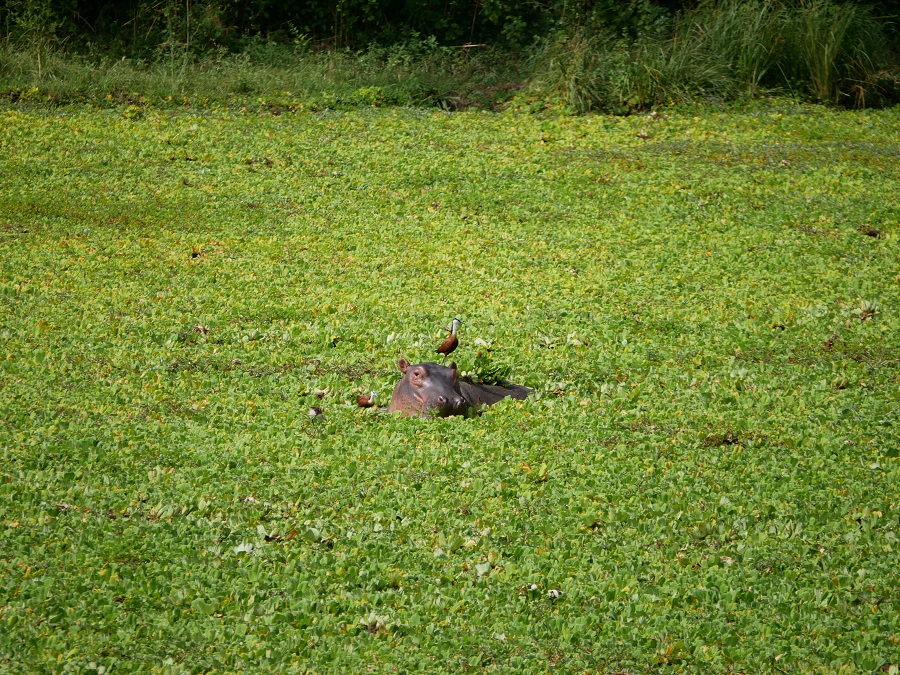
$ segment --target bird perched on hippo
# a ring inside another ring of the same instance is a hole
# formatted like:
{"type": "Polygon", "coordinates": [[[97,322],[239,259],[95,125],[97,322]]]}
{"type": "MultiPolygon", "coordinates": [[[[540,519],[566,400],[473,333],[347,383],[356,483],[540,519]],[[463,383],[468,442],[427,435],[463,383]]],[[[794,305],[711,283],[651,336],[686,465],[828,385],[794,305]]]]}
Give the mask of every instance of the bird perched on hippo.
{"type": "Polygon", "coordinates": [[[465,415],[479,405],[492,405],[507,397],[524,400],[532,390],[519,385],[491,385],[475,383],[460,377],[455,361],[446,366],[431,362],[427,362],[411,365],[404,357],[397,362],[403,376],[396,386],[388,409],[389,413],[397,411],[410,416],[426,417],[432,415],[443,417],[458,415],[465,415]]]}

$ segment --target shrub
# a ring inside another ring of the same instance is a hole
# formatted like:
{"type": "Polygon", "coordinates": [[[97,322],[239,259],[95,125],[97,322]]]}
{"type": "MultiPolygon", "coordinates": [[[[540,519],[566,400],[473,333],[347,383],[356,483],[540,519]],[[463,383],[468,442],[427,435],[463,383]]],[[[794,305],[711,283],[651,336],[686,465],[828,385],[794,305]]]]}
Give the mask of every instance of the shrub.
{"type": "Polygon", "coordinates": [[[669,101],[681,102],[696,99],[731,100],[772,90],[791,90],[824,102],[861,105],[890,101],[892,88],[883,84],[895,80],[886,74],[887,56],[885,34],[868,7],[851,3],[836,3],[831,0],[805,0],[790,6],[775,0],[708,0],[676,17],[667,35],[651,30],[632,39],[622,38],[602,23],[568,26],[543,42],[535,56],[533,88],[544,95],[559,97],[576,111],[603,110],[614,112],[654,107],[669,101]]]}

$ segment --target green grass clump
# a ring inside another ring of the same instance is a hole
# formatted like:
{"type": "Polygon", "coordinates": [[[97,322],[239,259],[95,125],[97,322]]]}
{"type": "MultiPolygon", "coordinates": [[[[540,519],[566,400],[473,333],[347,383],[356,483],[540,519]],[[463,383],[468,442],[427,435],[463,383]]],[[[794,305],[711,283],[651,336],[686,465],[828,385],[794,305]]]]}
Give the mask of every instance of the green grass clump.
{"type": "Polygon", "coordinates": [[[534,56],[534,90],[549,98],[556,96],[577,112],[596,110],[620,113],[691,100],[736,101],[774,92],[790,92],[799,98],[856,107],[897,102],[897,70],[889,52],[885,31],[870,9],[857,3],[816,0],[786,3],[775,0],[707,0],[675,17],[670,30],[647,31],[627,40],[602,24],[583,23],[562,30],[544,43],[534,56]]]}
{"type": "Polygon", "coordinates": [[[900,663],[900,464],[900,264],[896,255],[900,229],[899,111],[841,112],[780,101],[735,115],[702,109],[644,117],[567,117],[387,110],[263,113],[216,107],[8,107],[0,111],[0,583],[0,670],[11,672],[495,672],[872,673],[900,663]],[[536,389],[528,401],[503,401],[475,419],[407,419],[356,408],[355,395],[375,389],[386,399],[399,376],[396,359],[429,360],[454,315],[465,319],[454,359],[465,372],[475,368],[480,339],[492,352],[480,367],[511,366],[510,380],[536,389]],[[309,419],[310,405],[324,409],[324,419],[309,419]]]}

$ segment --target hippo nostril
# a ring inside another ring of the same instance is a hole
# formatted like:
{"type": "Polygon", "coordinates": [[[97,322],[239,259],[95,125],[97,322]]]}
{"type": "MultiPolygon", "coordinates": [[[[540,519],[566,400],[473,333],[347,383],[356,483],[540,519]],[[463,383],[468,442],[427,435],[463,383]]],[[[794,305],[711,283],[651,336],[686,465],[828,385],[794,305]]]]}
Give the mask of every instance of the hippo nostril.
{"type": "Polygon", "coordinates": [[[447,399],[443,396],[439,396],[438,398],[438,402],[441,404],[443,404],[447,402],[447,399]]]}

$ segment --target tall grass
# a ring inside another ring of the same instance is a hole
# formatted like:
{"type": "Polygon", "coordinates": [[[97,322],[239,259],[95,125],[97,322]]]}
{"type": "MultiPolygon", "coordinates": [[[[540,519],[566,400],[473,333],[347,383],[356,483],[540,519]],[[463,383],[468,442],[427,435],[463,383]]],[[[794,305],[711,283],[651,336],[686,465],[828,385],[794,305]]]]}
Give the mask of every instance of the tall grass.
{"type": "Polygon", "coordinates": [[[46,50],[39,65],[34,51],[0,43],[0,95],[19,100],[22,96],[61,102],[82,100],[145,101],[160,103],[171,101],[250,101],[270,99],[298,102],[314,107],[339,107],[378,104],[455,107],[497,105],[515,89],[514,83],[522,80],[521,61],[515,55],[484,49],[465,51],[439,47],[428,39],[386,47],[373,46],[363,51],[336,50],[314,51],[305,44],[280,44],[256,39],[238,54],[225,51],[201,58],[182,48],[167,46],[153,60],[93,58],[46,50]]]}
{"type": "Polygon", "coordinates": [[[682,16],[676,26],[673,50],[684,50],[684,59],[701,55],[708,60],[716,62],[721,75],[729,80],[726,86],[732,96],[746,93],[755,94],[761,89],[763,81],[777,59],[783,37],[780,29],[784,21],[785,8],[772,2],[753,0],[746,2],[735,0],[726,0],[717,3],[709,2],[702,4],[694,11],[682,16]]]}
{"type": "Polygon", "coordinates": [[[842,98],[859,95],[860,89],[883,64],[886,51],[886,41],[881,27],[867,7],[850,2],[839,4],[824,0],[804,0],[787,22],[787,33],[791,38],[786,52],[788,63],[799,63],[802,68],[800,76],[806,80],[816,98],[822,101],[840,102],[842,98]]]}
{"type": "Polygon", "coordinates": [[[789,92],[819,101],[863,105],[877,97],[889,61],[884,32],[867,7],[853,3],[838,3],[831,0],[801,0],[795,4],[772,0],[705,0],[691,10],[676,17],[667,36],[645,35],[631,41],[619,40],[602,27],[580,25],[564,30],[545,42],[535,56],[533,86],[545,95],[560,97],[577,111],[601,110],[616,111],[644,109],[672,101],[703,99],[732,100],[768,92],[789,92]]]}

